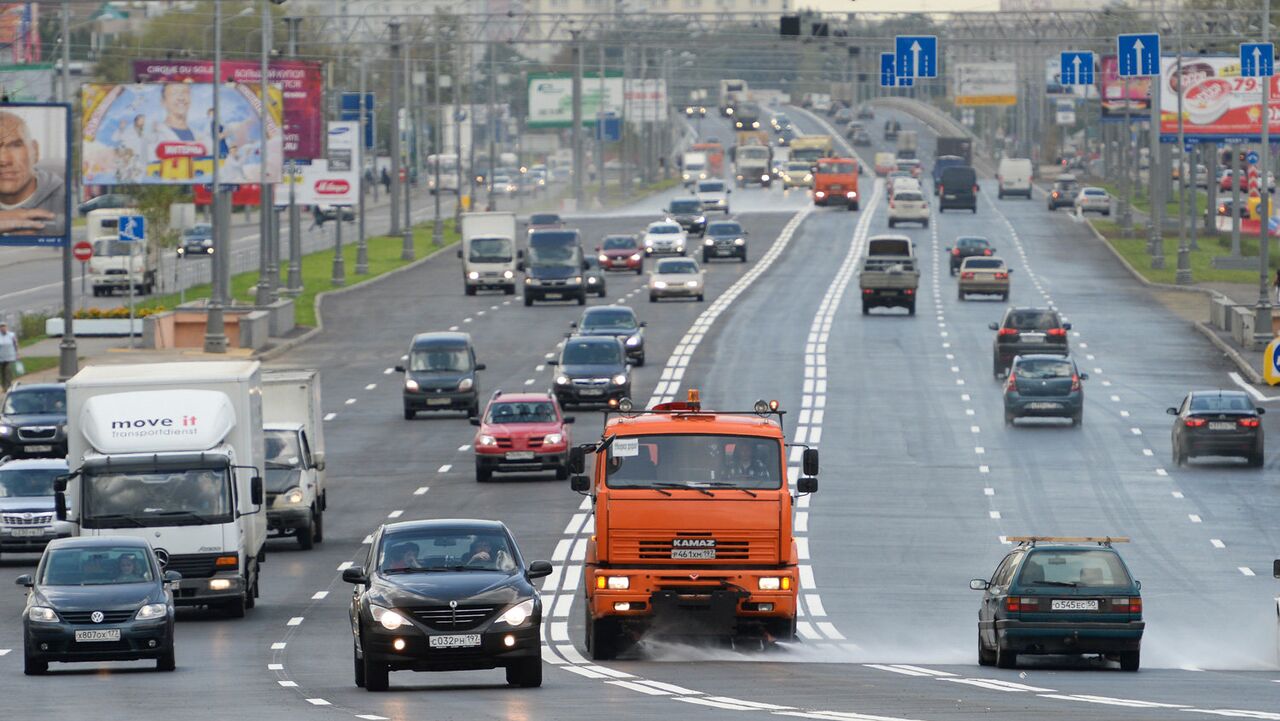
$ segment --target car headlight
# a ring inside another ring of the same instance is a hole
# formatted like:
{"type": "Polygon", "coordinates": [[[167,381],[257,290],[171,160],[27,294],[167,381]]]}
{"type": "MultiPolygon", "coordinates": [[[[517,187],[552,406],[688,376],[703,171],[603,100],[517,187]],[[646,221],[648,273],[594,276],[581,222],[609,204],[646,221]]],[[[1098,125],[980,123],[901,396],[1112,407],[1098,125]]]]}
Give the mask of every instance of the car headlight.
{"type": "Polygon", "coordinates": [[[545,436],[543,440],[544,445],[558,445],[564,441],[564,436],[560,433],[553,433],[545,436]]]}
{"type": "Polygon", "coordinates": [[[685,286],[689,288],[694,288],[698,286],[699,282],[695,280],[686,281],[685,286]]]}
{"type": "Polygon", "coordinates": [[[570,383],[570,379],[564,375],[558,375],[555,380],[556,385],[567,385],[570,383]]]}
{"type": "Polygon", "coordinates": [[[708,175],[704,172],[703,172],[699,174],[699,179],[702,180],[706,180],[708,175]]]}
{"type": "Polygon", "coordinates": [[[526,285],[535,285],[537,284],[536,280],[530,277],[526,277],[524,281],[526,285]]]}
{"type": "Polygon", "coordinates": [[[514,272],[510,270],[505,270],[503,274],[504,279],[512,279],[514,276],[514,272]]]}
{"type": "Polygon", "coordinates": [[[630,255],[630,259],[634,261],[638,261],[642,259],[642,257],[640,253],[636,253],[631,256],[630,255]]]}
{"type": "Polygon", "coordinates": [[[682,175],[682,179],[685,180],[689,180],[691,176],[690,175],[689,173],[683,173],[682,175]]]}
{"type": "Polygon", "coordinates": [[[816,191],[814,195],[818,198],[823,198],[827,194],[823,191],[816,191]]]}
{"type": "Polygon", "coordinates": [[[495,620],[495,623],[500,623],[515,627],[523,624],[532,616],[534,608],[534,599],[528,599],[510,608],[495,620]]]}
{"type": "Polygon", "coordinates": [[[13,431],[13,427],[6,425],[0,425],[0,436],[7,436],[11,435],[13,431]]]}
{"type": "Polygon", "coordinates": [[[805,173],[807,174],[804,177],[805,182],[812,181],[813,177],[811,173],[805,173]]]}
{"type": "Polygon", "coordinates": [[[583,279],[582,280],[582,276],[575,276],[569,279],[569,284],[581,284],[583,279]]]}
{"type": "Polygon", "coordinates": [[[625,345],[629,347],[637,347],[643,342],[643,337],[638,333],[627,338],[625,345]]]}
{"type": "Polygon", "coordinates": [[[470,378],[465,378],[458,384],[458,391],[466,391],[471,390],[474,384],[473,380],[470,378]]]}
{"type": "Polygon", "coordinates": [[[401,627],[410,625],[406,618],[394,610],[371,604],[370,603],[369,609],[374,622],[381,624],[386,630],[395,630],[401,627]]]}
{"type": "Polygon", "coordinates": [[[737,238],[733,241],[735,245],[740,246],[745,245],[745,239],[741,238],[737,238]]]}
{"type": "Polygon", "coordinates": [[[28,612],[28,617],[30,621],[44,623],[55,623],[59,621],[58,615],[52,608],[40,606],[32,606],[28,612]]]}
{"type": "Polygon", "coordinates": [[[590,286],[591,285],[597,284],[598,280],[596,277],[589,277],[587,278],[587,282],[590,286]]]}
{"type": "Polygon", "coordinates": [[[419,390],[419,384],[415,380],[411,379],[405,379],[405,388],[406,390],[415,392],[419,390]]]}
{"type": "Polygon", "coordinates": [[[489,435],[480,435],[477,445],[484,446],[492,446],[496,445],[496,440],[493,436],[489,435]]]}
{"type": "Polygon", "coordinates": [[[151,603],[142,606],[137,612],[135,616],[135,620],[148,620],[166,617],[168,610],[167,604],[163,603],[151,603]]]}
{"type": "Polygon", "coordinates": [[[600,254],[598,257],[599,262],[602,263],[607,263],[609,260],[608,256],[604,254],[600,254]]]}
{"type": "Polygon", "coordinates": [[[704,216],[698,216],[695,222],[700,224],[706,222],[706,217],[704,216]]]}
{"type": "Polygon", "coordinates": [[[668,287],[668,283],[664,281],[654,281],[653,287],[657,289],[664,289],[668,287]]]}
{"type": "Polygon", "coordinates": [[[304,499],[304,494],[302,490],[296,486],[286,491],[281,497],[284,504],[289,505],[300,505],[304,499]]]}
{"type": "Polygon", "coordinates": [[[707,246],[713,246],[715,242],[713,238],[709,237],[705,239],[704,240],[704,245],[707,246]]]}
{"type": "Polygon", "coordinates": [[[770,177],[768,174],[762,174],[761,179],[762,182],[766,182],[769,181],[770,177]]]}
{"type": "Polygon", "coordinates": [[[649,237],[645,237],[644,241],[644,245],[647,247],[651,247],[653,244],[653,239],[649,237]]]}
{"type": "Polygon", "coordinates": [[[680,253],[684,253],[685,248],[683,244],[676,246],[676,252],[680,253]]]}
{"type": "Polygon", "coordinates": [[[628,378],[626,374],[618,374],[613,376],[611,380],[614,385],[624,385],[628,382],[628,378]]]}
{"type": "Polygon", "coordinates": [[[477,280],[480,276],[479,272],[473,271],[468,273],[467,277],[472,280],[477,280]]]}

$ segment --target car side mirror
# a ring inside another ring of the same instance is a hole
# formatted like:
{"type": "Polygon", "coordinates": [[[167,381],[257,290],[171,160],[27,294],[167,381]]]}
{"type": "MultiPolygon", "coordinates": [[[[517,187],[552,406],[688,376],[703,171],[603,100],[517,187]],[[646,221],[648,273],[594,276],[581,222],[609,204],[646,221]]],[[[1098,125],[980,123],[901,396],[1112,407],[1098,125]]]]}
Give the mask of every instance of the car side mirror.
{"type": "Polygon", "coordinates": [[[1166,414],[1175,416],[1178,415],[1178,409],[1174,407],[1170,407],[1166,409],[1166,414]]]}
{"type": "Polygon", "coordinates": [[[456,251],[457,258],[461,259],[463,257],[461,249],[460,249],[456,251]]]}
{"type": "Polygon", "coordinates": [[[989,323],[988,327],[989,329],[994,331],[999,330],[999,325],[1000,324],[992,322],[994,323],[989,323]]]}
{"type": "Polygon", "coordinates": [[[806,476],[817,476],[819,473],[819,451],[815,448],[808,448],[803,451],[802,458],[802,473],[806,476]]]}
{"type": "Polygon", "coordinates": [[[562,424],[572,424],[576,422],[576,418],[572,416],[567,416],[562,419],[562,424]]]}
{"type": "Polygon", "coordinates": [[[570,473],[575,474],[583,474],[585,467],[585,451],[580,447],[573,447],[569,449],[568,465],[570,473]]]}
{"type": "Polygon", "coordinates": [[[1072,328],[1072,324],[1068,322],[1067,323],[1063,323],[1062,326],[1064,330],[1071,330],[1072,328]]]}
{"type": "Polygon", "coordinates": [[[1082,381],[1086,381],[1090,378],[1089,377],[1088,373],[1080,373],[1078,377],[1082,381]]]}
{"type": "Polygon", "coordinates": [[[369,581],[364,568],[359,566],[354,566],[343,570],[342,575],[343,582],[353,584],[365,584],[369,581]]]}
{"type": "Polygon", "coordinates": [[[579,474],[571,476],[570,480],[571,490],[580,494],[585,494],[589,492],[590,488],[590,483],[587,477],[579,474]]]}
{"type": "Polygon", "coordinates": [[[953,249],[950,247],[945,247],[944,250],[945,252],[949,252],[953,249]]]}
{"type": "Polygon", "coordinates": [[[1273,576],[1276,578],[1280,578],[1280,559],[1273,560],[1273,576]]]}
{"type": "Polygon", "coordinates": [[[469,420],[470,424],[474,426],[480,426],[480,419],[477,417],[470,417],[469,420]]]}
{"type": "Polygon", "coordinates": [[[585,260],[583,261],[582,262],[582,269],[585,270],[589,270],[590,268],[590,264],[585,260]]]}
{"type": "Polygon", "coordinates": [[[526,571],[526,577],[531,580],[548,576],[552,573],[553,568],[551,562],[544,560],[538,560],[531,562],[526,571]]]}
{"type": "MultiPolygon", "coordinates": [[[[25,574],[18,576],[15,580],[15,584],[21,586],[29,588],[33,586],[33,580],[31,574],[25,574]]],[[[1280,565],[1280,560],[1276,562],[1280,565]]]]}
{"type": "Polygon", "coordinates": [[[261,476],[255,475],[251,478],[250,487],[250,499],[252,504],[260,507],[263,503],[263,480],[261,476]]]}
{"type": "Polygon", "coordinates": [[[975,184],[974,189],[975,187],[975,192],[981,191],[980,190],[980,185],[975,184]]]}
{"type": "Polygon", "coordinates": [[[974,579],[970,581],[969,586],[971,590],[980,591],[986,591],[990,586],[989,581],[982,579],[974,579]]]}
{"type": "Polygon", "coordinates": [[[164,582],[169,583],[174,583],[179,582],[182,578],[182,573],[172,570],[165,570],[162,576],[164,582]]]}
{"type": "Polygon", "coordinates": [[[317,458],[313,460],[313,468],[318,471],[324,471],[326,468],[326,462],[323,458],[317,458]]]}
{"type": "Polygon", "coordinates": [[[483,363],[479,363],[475,365],[475,370],[478,371],[486,370],[487,366],[483,363]]]}
{"type": "Polygon", "coordinates": [[[1005,271],[1009,274],[1012,274],[1014,271],[1014,269],[1010,268],[1005,271]]]}
{"type": "Polygon", "coordinates": [[[1258,415],[1263,415],[1266,413],[1266,409],[1261,407],[1259,407],[1255,408],[1255,410],[1258,415]]]}
{"type": "Polygon", "coordinates": [[[523,259],[525,254],[523,249],[518,249],[517,252],[517,258],[519,259],[523,259]]]}
{"type": "Polygon", "coordinates": [[[639,323],[639,327],[647,327],[647,321],[640,321],[639,323]]]}
{"type": "Polygon", "coordinates": [[[811,477],[802,477],[797,480],[797,492],[801,494],[808,494],[815,493],[818,489],[818,478],[809,476],[811,477]]]}
{"type": "Polygon", "coordinates": [[[397,365],[393,367],[396,372],[398,372],[403,373],[407,371],[403,365],[397,365]]]}
{"type": "Polygon", "coordinates": [[[578,323],[575,321],[570,323],[570,327],[575,329],[578,328],[578,323]]]}

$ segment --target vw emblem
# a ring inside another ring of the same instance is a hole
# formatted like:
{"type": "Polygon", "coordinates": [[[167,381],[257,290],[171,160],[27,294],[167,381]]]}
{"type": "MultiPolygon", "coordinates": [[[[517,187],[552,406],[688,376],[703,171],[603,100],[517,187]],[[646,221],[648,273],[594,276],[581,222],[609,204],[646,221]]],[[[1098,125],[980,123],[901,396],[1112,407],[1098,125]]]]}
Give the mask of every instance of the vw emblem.
{"type": "Polygon", "coordinates": [[[456,609],[458,604],[456,600],[452,600],[448,603],[451,609],[456,609]]]}
{"type": "Polygon", "coordinates": [[[169,553],[164,549],[154,549],[154,553],[159,564],[162,569],[168,566],[170,558],[169,553]]]}
{"type": "Polygon", "coordinates": [[[105,617],[102,611],[93,611],[90,616],[90,620],[94,623],[102,623],[105,617]]]}

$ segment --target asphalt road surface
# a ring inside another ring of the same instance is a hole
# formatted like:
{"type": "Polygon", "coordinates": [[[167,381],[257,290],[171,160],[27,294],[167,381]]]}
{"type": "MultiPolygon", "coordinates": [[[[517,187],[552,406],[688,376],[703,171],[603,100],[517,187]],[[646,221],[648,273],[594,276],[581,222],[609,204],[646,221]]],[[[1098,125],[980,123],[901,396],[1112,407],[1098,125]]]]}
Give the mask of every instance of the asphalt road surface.
{"type": "MultiPolygon", "coordinates": [[[[899,228],[916,241],[923,272],[917,316],[880,309],[861,316],[854,264],[868,236],[888,232],[882,186],[864,175],[861,212],[811,207],[805,191],[742,189],[732,195],[735,214],[750,231],[750,261],[710,264],[706,301],[647,303],[636,274],[609,274],[606,303],[630,303],[647,322],[648,363],[635,371],[635,397],[648,402],[698,388],[708,406],[741,406],[762,397],[781,400],[789,438],[823,448],[822,490],[797,505],[803,612],[798,642],[767,651],[652,642],[616,662],[598,665],[583,658],[579,561],[592,527],[584,500],[547,475],[474,482],[470,445],[475,430],[458,414],[402,420],[397,363],[414,332],[455,328],[472,333],[482,362],[481,389],[547,389],[552,379],[545,362],[582,308],[570,303],[523,307],[517,296],[465,295],[452,251],[385,281],[325,300],[326,331],[278,363],[322,369],[331,494],[324,543],[306,553],[287,540],[271,543],[258,606],[240,622],[181,612],[175,674],[155,674],[143,664],[56,666],[48,677],[22,677],[19,617],[23,593],[15,587],[0,597],[0,682],[7,718],[149,718],[424,719],[714,719],[748,715],[832,719],[1183,719],[1201,717],[1280,719],[1275,582],[1268,571],[1280,548],[1274,457],[1261,472],[1234,461],[1203,459],[1181,469],[1171,464],[1166,409],[1191,388],[1234,387],[1219,353],[1130,279],[1085,227],[1063,212],[1047,214],[1041,198],[996,201],[986,177],[978,212],[935,214],[929,229],[899,228]],[[351,590],[338,577],[380,522],[431,517],[497,518],[509,523],[528,558],[549,558],[557,570],[543,583],[546,680],[539,690],[508,689],[500,671],[391,675],[392,692],[374,695],[354,687],[346,609],[351,590]],[[1029,658],[1017,671],[978,667],[975,648],[977,597],[967,580],[989,575],[1008,548],[1002,536],[1029,534],[1130,535],[1122,553],[1143,586],[1147,627],[1141,672],[1128,674],[1103,661],[1029,658]],[[960,234],[985,234],[1015,270],[1010,304],[1055,306],[1073,322],[1072,349],[1089,376],[1083,427],[1040,422],[1004,427],[987,326],[1005,307],[997,300],[957,301],[943,249],[960,234]]],[[[575,219],[587,242],[608,232],[640,231],[663,203],[651,198],[618,212],[575,219]]],[[[599,414],[574,410],[578,441],[599,433],[599,414]]],[[[933,135],[905,116],[904,127],[919,129],[926,168],[933,135]]],[[[823,130],[816,119],[790,109],[805,133],[823,130]]],[[[32,558],[0,561],[11,576],[28,570],[32,558]]],[[[872,129],[879,148],[881,111],[872,129]]],[[[1264,416],[1270,434],[1280,421],[1264,416]]]]}

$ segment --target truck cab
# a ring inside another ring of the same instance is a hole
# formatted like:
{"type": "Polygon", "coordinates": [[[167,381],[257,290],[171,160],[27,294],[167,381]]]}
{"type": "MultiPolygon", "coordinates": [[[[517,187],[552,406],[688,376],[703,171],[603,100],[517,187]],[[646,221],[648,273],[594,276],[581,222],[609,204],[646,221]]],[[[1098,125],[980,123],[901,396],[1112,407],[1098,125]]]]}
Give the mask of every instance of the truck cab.
{"type": "Polygon", "coordinates": [[[86,239],[93,245],[93,254],[87,265],[87,270],[95,297],[109,295],[117,291],[128,291],[131,285],[138,294],[146,295],[153,292],[156,282],[155,262],[151,255],[151,249],[146,241],[120,241],[119,236],[119,218],[123,216],[140,215],[140,210],[128,208],[104,208],[90,211],[86,217],[86,239]]]}
{"type": "Polygon", "coordinates": [[[900,235],[882,235],[867,239],[867,250],[861,262],[859,280],[862,297],[862,312],[865,316],[874,307],[902,307],[907,309],[909,315],[915,315],[915,303],[919,280],[919,270],[914,250],[914,244],[909,237],[900,235]]]}
{"type": "MultiPolygon", "coordinates": [[[[570,455],[571,488],[593,498],[595,532],[588,544],[585,561],[587,649],[594,659],[610,659],[650,631],[705,638],[757,638],[769,642],[791,640],[795,635],[799,579],[797,550],[792,528],[792,487],[787,476],[787,448],[777,401],[759,401],[748,411],[704,411],[697,390],[690,390],[688,401],[660,404],[649,410],[636,410],[626,398],[607,415],[601,441],[589,447],[594,453],[593,477],[584,476],[584,447],[574,448],[570,455]]],[[[802,494],[817,491],[818,450],[803,451],[803,474],[793,489],[802,494]]]]}
{"type": "Polygon", "coordinates": [[[516,248],[517,220],[513,212],[488,212],[484,213],[464,213],[461,217],[461,247],[456,254],[462,261],[464,293],[470,296],[482,289],[501,289],[505,295],[513,295],[516,290],[516,273],[522,270],[523,251],[516,248]]]}
{"type": "Polygon", "coordinates": [[[323,540],[323,514],[327,507],[326,469],[319,371],[312,369],[290,370],[280,369],[263,372],[263,383],[265,467],[264,477],[267,506],[268,531],[283,536],[292,536],[305,551],[323,540]]]}
{"type": "Polygon", "coordinates": [[[822,158],[815,164],[813,197],[815,205],[843,204],[851,211],[858,210],[860,201],[858,193],[858,161],[853,158],[822,158]]]}

